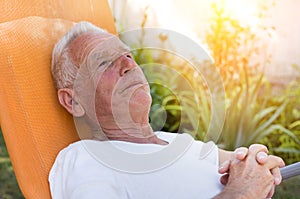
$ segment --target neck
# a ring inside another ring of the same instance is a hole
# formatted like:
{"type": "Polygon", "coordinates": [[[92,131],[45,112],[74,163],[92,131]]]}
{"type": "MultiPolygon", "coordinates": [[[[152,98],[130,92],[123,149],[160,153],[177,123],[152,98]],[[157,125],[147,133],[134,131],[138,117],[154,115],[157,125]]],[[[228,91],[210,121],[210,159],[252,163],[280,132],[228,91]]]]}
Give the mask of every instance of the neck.
{"type": "Polygon", "coordinates": [[[149,123],[145,124],[147,125],[142,125],[138,126],[136,125],[128,126],[120,128],[115,126],[113,127],[109,127],[105,125],[102,128],[100,132],[104,132],[99,134],[99,131],[92,133],[94,134],[93,139],[102,141],[105,140],[115,140],[122,141],[145,144],[158,144],[163,145],[168,144],[168,143],[158,138],[154,133],[149,123]],[[105,134],[104,136],[103,133],[105,134]]]}

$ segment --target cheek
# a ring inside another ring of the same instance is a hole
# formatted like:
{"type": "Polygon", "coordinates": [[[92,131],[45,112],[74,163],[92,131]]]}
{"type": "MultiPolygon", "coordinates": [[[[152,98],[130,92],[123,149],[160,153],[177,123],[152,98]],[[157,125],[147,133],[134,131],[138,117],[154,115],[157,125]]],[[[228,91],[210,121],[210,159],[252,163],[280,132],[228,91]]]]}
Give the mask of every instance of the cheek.
{"type": "Polygon", "coordinates": [[[111,102],[113,85],[109,83],[108,82],[105,77],[104,77],[100,79],[97,86],[95,96],[95,105],[96,111],[99,111],[99,113],[97,112],[98,115],[101,111],[103,114],[103,112],[107,113],[107,111],[111,110],[111,102]]]}
{"type": "Polygon", "coordinates": [[[100,108],[102,109],[108,107],[106,106],[110,106],[111,96],[111,94],[102,90],[103,91],[97,91],[95,97],[95,103],[96,107],[100,108]]]}

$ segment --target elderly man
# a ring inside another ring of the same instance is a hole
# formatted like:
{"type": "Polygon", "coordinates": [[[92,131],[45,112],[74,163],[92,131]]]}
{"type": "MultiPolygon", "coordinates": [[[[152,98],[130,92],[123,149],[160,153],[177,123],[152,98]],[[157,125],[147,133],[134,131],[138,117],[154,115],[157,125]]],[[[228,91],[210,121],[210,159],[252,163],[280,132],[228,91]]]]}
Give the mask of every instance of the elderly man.
{"type": "MultiPolygon", "coordinates": [[[[52,65],[52,72],[56,87],[60,104],[75,118],[86,124],[93,135],[93,140],[82,140],[72,144],[60,152],[50,172],[49,179],[52,198],[125,198],[129,199],[154,198],[236,198],[263,198],[270,197],[274,192],[274,186],[279,184],[281,180],[279,168],[285,165],[280,158],[266,155],[267,149],[260,145],[253,145],[248,149],[240,148],[233,153],[218,149],[213,143],[203,143],[199,141],[193,141],[183,154],[171,163],[159,169],[136,173],[124,170],[119,170],[104,162],[98,161],[94,154],[85,147],[87,143],[100,146],[108,143],[119,149],[134,153],[140,153],[144,154],[156,152],[167,148],[177,139],[184,139],[182,135],[160,132],[154,133],[148,122],[148,115],[151,103],[150,89],[141,69],[135,62],[127,47],[116,37],[97,27],[84,21],[75,25],[56,45],[53,52],[52,65]],[[200,158],[201,152],[206,149],[207,153],[200,158]],[[224,173],[229,173],[221,177],[224,173]]],[[[136,162],[136,164],[146,165],[155,163],[145,160],[145,162],[136,162]]],[[[113,153],[107,155],[112,159],[116,158],[113,153]]]]}

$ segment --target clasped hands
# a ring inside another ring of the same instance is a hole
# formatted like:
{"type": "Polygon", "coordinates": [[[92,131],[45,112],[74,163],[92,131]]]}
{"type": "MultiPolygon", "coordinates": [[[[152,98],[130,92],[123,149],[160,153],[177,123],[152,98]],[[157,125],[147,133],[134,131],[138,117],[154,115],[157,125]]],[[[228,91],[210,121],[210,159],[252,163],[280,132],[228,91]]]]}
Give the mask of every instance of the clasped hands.
{"type": "Polygon", "coordinates": [[[268,149],[264,145],[256,144],[252,144],[249,148],[243,147],[238,148],[235,150],[231,159],[226,161],[220,165],[219,169],[219,173],[223,175],[220,180],[223,185],[225,185],[224,190],[230,192],[238,198],[268,198],[272,197],[275,191],[275,186],[280,184],[282,179],[281,174],[279,169],[285,165],[283,160],[279,157],[272,155],[268,155],[268,149]]]}

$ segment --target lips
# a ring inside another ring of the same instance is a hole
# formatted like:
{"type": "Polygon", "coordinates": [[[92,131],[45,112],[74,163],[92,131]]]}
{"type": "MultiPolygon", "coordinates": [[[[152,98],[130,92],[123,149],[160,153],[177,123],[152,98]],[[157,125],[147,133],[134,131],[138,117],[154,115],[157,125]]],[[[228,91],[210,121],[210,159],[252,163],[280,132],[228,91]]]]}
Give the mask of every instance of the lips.
{"type": "Polygon", "coordinates": [[[123,94],[125,92],[133,91],[137,89],[142,88],[143,88],[145,91],[147,86],[148,88],[148,83],[140,82],[135,83],[131,84],[124,88],[125,89],[120,90],[119,94],[123,94]]]}
{"type": "Polygon", "coordinates": [[[137,89],[142,88],[146,91],[150,91],[149,85],[147,81],[144,76],[144,75],[140,69],[134,69],[126,73],[118,82],[115,89],[116,93],[117,94],[122,95],[131,93],[132,94],[137,89]]]}

